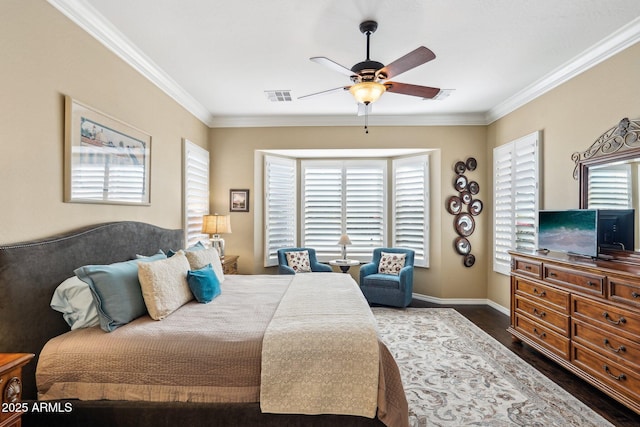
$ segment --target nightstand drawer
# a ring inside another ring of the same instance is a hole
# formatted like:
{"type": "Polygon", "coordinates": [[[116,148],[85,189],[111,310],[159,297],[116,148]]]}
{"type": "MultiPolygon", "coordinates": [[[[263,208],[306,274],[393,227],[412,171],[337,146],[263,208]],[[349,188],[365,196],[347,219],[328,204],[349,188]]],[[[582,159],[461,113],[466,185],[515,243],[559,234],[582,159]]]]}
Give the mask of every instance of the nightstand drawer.
{"type": "Polygon", "coordinates": [[[225,257],[221,259],[223,269],[223,274],[228,275],[238,274],[238,260],[239,256],[235,255],[225,255],[225,257]]]}

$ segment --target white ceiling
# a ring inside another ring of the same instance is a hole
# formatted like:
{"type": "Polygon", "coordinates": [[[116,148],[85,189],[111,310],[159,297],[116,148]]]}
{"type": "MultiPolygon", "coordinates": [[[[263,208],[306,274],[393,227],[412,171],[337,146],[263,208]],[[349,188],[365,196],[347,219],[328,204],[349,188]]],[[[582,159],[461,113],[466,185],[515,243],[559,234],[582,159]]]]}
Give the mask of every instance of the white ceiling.
{"type": "Polygon", "coordinates": [[[364,118],[356,116],[356,103],[347,91],[301,100],[296,97],[350,84],[348,77],[309,60],[313,56],[325,56],[349,68],[366,57],[366,37],[358,31],[360,22],[372,19],[379,23],[378,29],[371,37],[371,59],[387,64],[423,44],[436,54],[436,59],[396,77],[395,81],[455,90],[445,100],[423,100],[416,97],[387,93],[374,104],[369,125],[462,124],[484,124],[489,123],[617,52],[640,41],[640,0],[289,0],[47,0],[54,6],[123,58],[209,126],[361,125],[364,118]],[[286,103],[269,102],[265,90],[291,90],[294,101],[286,103]]]}

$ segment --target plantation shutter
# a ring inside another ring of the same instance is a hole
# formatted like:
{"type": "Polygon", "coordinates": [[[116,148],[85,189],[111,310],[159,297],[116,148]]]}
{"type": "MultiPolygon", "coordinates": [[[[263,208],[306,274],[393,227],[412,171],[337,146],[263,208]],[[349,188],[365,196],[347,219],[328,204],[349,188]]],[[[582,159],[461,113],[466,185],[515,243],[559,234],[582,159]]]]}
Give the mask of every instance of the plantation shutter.
{"type": "Polygon", "coordinates": [[[593,167],[589,168],[588,179],[588,185],[587,206],[591,209],[627,209],[632,207],[632,191],[631,187],[632,181],[630,164],[624,164],[604,167],[593,167]]]}
{"type": "Polygon", "coordinates": [[[296,204],[296,159],[265,155],[264,159],[265,207],[265,255],[264,266],[273,266],[278,264],[277,249],[296,246],[297,237],[296,204]]]}
{"type": "Polygon", "coordinates": [[[504,274],[510,274],[510,256],[507,252],[512,249],[521,250],[535,250],[537,239],[536,230],[537,226],[539,166],[538,162],[538,151],[540,136],[538,131],[524,137],[494,149],[494,270],[504,274]]]}
{"type": "Polygon", "coordinates": [[[373,249],[384,245],[385,241],[386,214],[385,209],[386,161],[352,161],[303,161],[303,227],[302,246],[315,248],[319,260],[326,261],[341,256],[341,247],[337,244],[342,233],[348,233],[352,244],[347,247],[348,258],[367,262],[371,258],[373,249]]]}
{"type": "Polygon", "coordinates": [[[184,140],[184,168],[183,172],[184,190],[184,212],[183,227],[185,231],[185,237],[186,247],[190,246],[201,240],[206,241],[210,238],[208,235],[202,233],[202,216],[209,214],[209,152],[190,141],[184,140]]]}
{"type": "MultiPolygon", "coordinates": [[[[352,244],[347,247],[348,258],[363,261],[369,261],[375,248],[384,246],[386,221],[385,209],[386,161],[347,161],[345,165],[345,188],[344,223],[347,227],[342,230],[350,237],[352,244]]],[[[340,247],[336,245],[340,235],[332,242],[331,255],[335,258],[340,252],[340,247]]]]}
{"type": "Polygon", "coordinates": [[[429,156],[422,155],[393,160],[393,217],[394,223],[393,246],[411,249],[415,251],[415,266],[429,267],[429,217],[428,213],[429,199],[429,156]]]}

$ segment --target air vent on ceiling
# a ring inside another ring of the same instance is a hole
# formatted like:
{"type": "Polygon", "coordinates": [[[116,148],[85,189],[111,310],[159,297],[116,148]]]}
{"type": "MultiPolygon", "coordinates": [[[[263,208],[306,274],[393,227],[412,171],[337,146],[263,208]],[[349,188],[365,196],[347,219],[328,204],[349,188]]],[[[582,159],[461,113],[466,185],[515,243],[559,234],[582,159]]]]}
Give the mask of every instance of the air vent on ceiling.
{"type": "Polygon", "coordinates": [[[291,90],[266,90],[265,93],[269,101],[274,102],[292,102],[291,90]]]}

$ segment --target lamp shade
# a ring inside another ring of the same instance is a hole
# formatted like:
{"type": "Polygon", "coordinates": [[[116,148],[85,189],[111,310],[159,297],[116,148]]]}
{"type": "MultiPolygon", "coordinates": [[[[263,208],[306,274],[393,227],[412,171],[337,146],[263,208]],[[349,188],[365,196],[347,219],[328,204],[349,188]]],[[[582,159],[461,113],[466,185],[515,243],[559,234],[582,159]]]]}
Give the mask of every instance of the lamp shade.
{"type": "Polygon", "coordinates": [[[339,240],[338,245],[343,245],[341,246],[347,245],[351,245],[352,243],[350,240],[349,236],[346,234],[342,234],[339,240]]]}
{"type": "Polygon", "coordinates": [[[230,222],[230,215],[223,215],[216,214],[212,215],[207,215],[203,216],[202,232],[206,234],[227,234],[232,232],[230,222]]]}
{"type": "Polygon", "coordinates": [[[380,97],[386,90],[386,85],[377,82],[370,81],[366,82],[361,82],[351,86],[349,89],[350,93],[353,95],[357,102],[364,104],[368,104],[377,101],[380,97]]]}

